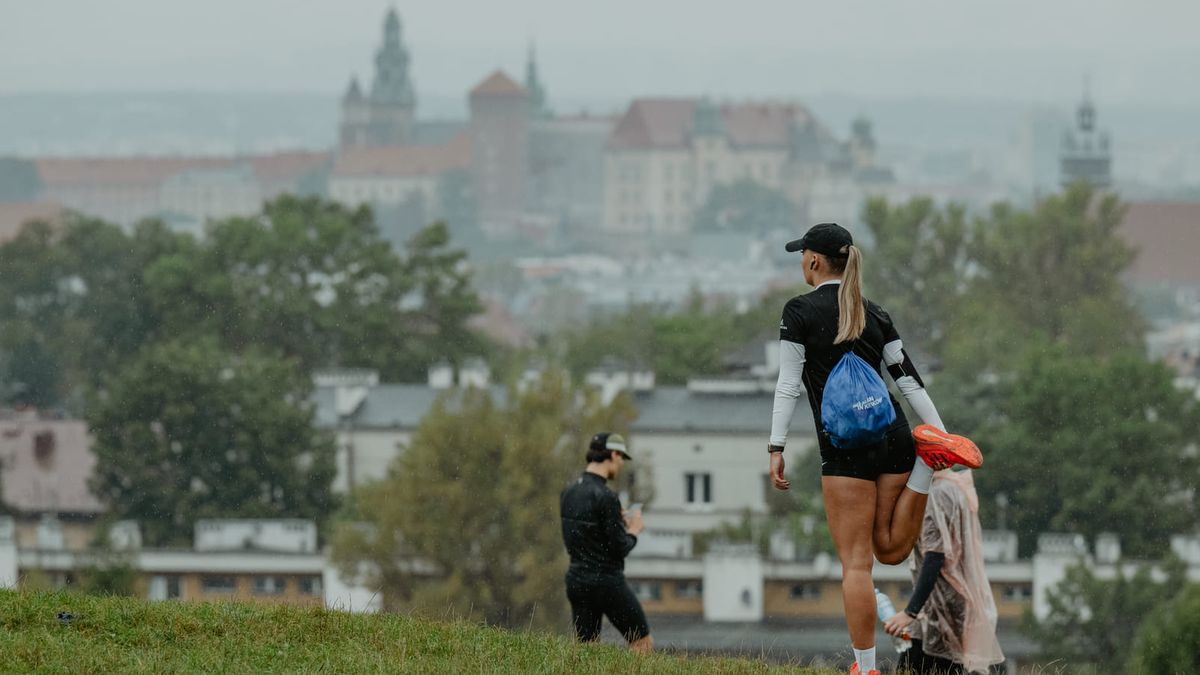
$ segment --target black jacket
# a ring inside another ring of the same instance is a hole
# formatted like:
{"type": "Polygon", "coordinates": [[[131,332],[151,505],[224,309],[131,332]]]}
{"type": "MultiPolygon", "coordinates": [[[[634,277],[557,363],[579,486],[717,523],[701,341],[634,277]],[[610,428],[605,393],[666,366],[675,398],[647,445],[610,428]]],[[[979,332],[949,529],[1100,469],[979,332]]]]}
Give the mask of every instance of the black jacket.
{"type": "Polygon", "coordinates": [[[570,560],[568,578],[587,583],[624,580],[624,560],[637,543],[637,538],[627,532],[618,498],[607,486],[603,477],[586,472],[561,493],[560,508],[563,538],[570,560]]]}

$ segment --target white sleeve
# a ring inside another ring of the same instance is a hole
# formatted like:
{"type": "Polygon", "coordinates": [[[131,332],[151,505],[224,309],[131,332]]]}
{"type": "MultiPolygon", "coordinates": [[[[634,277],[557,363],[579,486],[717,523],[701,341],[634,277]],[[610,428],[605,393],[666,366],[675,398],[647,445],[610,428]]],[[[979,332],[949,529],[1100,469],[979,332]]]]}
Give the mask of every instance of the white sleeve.
{"type": "Polygon", "coordinates": [[[885,345],[883,351],[885,365],[902,394],[922,421],[944,431],[945,427],[935,406],[924,387],[920,377],[910,359],[903,349],[902,340],[895,340],[885,345]]]}
{"type": "Polygon", "coordinates": [[[781,339],[779,352],[780,368],[775,392],[769,445],[781,447],[785,446],[797,398],[804,393],[802,378],[805,361],[805,347],[801,344],[781,339]]]}

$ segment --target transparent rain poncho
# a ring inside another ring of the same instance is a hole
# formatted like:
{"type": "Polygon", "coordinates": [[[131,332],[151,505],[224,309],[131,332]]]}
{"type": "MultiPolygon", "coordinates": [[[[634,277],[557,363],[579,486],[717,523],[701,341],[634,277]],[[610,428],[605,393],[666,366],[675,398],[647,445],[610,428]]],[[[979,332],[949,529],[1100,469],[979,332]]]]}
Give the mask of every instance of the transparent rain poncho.
{"type": "Polygon", "coordinates": [[[986,672],[989,666],[1002,662],[1004,658],[996,634],[997,611],[984,566],[981,530],[978,515],[978,499],[971,470],[956,472],[945,470],[935,474],[929,497],[920,538],[913,561],[915,579],[926,553],[941,552],[946,558],[934,588],[920,614],[911,636],[922,640],[922,652],[961,664],[969,672],[986,672]]]}

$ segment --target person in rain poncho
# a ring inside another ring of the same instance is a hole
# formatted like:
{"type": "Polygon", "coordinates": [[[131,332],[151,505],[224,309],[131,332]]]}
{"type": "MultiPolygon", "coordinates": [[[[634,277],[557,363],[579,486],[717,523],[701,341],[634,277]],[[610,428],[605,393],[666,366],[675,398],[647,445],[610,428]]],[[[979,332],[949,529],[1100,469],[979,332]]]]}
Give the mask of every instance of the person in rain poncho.
{"type": "Polygon", "coordinates": [[[970,469],[959,472],[944,470],[935,473],[919,540],[913,555],[914,593],[909,605],[886,622],[885,630],[894,637],[906,633],[912,638],[913,647],[902,655],[898,668],[899,672],[910,670],[915,673],[986,673],[990,666],[1003,662],[1004,658],[996,636],[997,612],[984,566],[978,497],[970,469]]]}

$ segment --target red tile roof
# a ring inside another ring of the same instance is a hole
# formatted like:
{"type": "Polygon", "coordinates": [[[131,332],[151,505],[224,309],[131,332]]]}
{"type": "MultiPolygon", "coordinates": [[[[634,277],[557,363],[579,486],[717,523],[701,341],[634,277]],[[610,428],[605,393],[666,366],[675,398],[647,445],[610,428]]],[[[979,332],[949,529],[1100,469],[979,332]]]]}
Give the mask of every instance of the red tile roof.
{"type": "Polygon", "coordinates": [[[16,237],[22,226],[31,221],[38,220],[56,221],[64,216],[66,211],[61,205],[51,202],[30,202],[8,203],[0,202],[0,243],[6,242],[16,237]]]}
{"type": "MultiPolygon", "coordinates": [[[[675,99],[639,99],[634,101],[620,120],[610,142],[610,147],[621,149],[638,149],[682,147],[686,145],[690,134],[693,110],[700,100],[696,98],[675,99]]],[[[738,147],[778,147],[788,145],[792,126],[818,123],[810,111],[802,105],[791,103],[739,103],[719,105],[725,129],[731,142],[738,147]]]]}
{"type": "Polygon", "coordinates": [[[75,420],[11,419],[0,421],[0,456],[4,469],[0,474],[0,497],[6,506],[19,512],[98,513],[105,509],[87,487],[97,461],[91,449],[91,440],[84,422],[75,420]]]}
{"type": "Polygon", "coordinates": [[[155,186],[180,173],[200,169],[221,169],[235,167],[241,162],[249,163],[258,179],[266,181],[278,181],[298,178],[316,169],[331,158],[328,152],[293,151],[273,154],[238,157],[179,157],[49,158],[35,160],[40,179],[49,188],[83,185],[94,186],[127,185],[155,186]]]}
{"type": "Polygon", "coordinates": [[[1200,285],[1200,203],[1168,202],[1137,202],[1130,203],[1119,232],[1138,253],[1129,273],[1133,282],[1200,285]]]}
{"type": "Polygon", "coordinates": [[[496,70],[470,91],[470,96],[487,95],[491,96],[498,95],[518,95],[523,96],[527,93],[523,87],[501,70],[496,70]]]}
{"type": "Polygon", "coordinates": [[[332,175],[339,177],[389,176],[427,176],[440,174],[451,170],[469,168],[471,164],[471,142],[469,134],[465,132],[459,134],[445,144],[433,145],[391,146],[347,149],[336,159],[332,175]]]}
{"type": "Polygon", "coordinates": [[[127,158],[52,158],[35,160],[39,175],[44,185],[49,188],[83,185],[94,186],[117,185],[157,185],[169,177],[188,170],[229,167],[231,160],[227,158],[207,157],[168,158],[164,157],[131,157],[127,158]]]}

